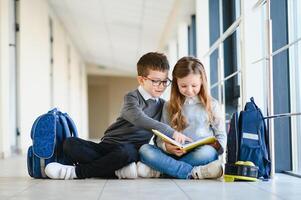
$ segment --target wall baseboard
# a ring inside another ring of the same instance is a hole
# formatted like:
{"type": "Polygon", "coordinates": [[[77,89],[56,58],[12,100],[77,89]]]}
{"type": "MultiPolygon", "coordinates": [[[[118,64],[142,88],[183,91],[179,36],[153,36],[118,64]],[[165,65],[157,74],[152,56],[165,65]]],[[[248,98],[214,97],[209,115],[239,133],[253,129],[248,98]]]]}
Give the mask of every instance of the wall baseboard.
{"type": "Polygon", "coordinates": [[[8,152],[0,152],[0,159],[4,159],[9,157],[12,156],[11,152],[7,151],[8,152]]]}

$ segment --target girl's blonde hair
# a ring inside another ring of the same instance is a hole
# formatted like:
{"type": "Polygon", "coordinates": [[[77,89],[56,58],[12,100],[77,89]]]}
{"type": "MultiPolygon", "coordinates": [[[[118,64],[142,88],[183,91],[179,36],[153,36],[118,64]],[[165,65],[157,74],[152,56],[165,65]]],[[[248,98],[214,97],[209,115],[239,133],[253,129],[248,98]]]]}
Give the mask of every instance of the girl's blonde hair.
{"type": "Polygon", "coordinates": [[[187,119],[183,116],[182,111],[182,107],[185,100],[185,96],[181,94],[178,87],[177,80],[185,77],[191,74],[199,74],[201,79],[201,87],[198,96],[202,105],[203,105],[208,115],[209,124],[213,121],[211,102],[211,97],[208,90],[208,86],[207,79],[204,67],[202,63],[196,58],[192,57],[183,57],[177,62],[173,70],[172,75],[173,76],[171,92],[171,97],[167,109],[168,109],[169,117],[172,126],[175,130],[179,131],[183,131],[188,125],[187,119]]]}

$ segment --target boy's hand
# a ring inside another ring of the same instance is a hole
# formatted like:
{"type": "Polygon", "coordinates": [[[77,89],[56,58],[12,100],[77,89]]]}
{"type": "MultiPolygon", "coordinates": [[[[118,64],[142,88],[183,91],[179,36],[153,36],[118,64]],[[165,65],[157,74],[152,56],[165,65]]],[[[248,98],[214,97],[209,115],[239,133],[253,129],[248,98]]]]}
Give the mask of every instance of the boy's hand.
{"type": "Polygon", "coordinates": [[[165,147],[167,152],[171,154],[175,155],[179,157],[186,153],[186,151],[181,149],[181,148],[178,147],[172,144],[165,142],[165,147]]]}
{"type": "Polygon", "coordinates": [[[187,141],[192,142],[194,141],[190,138],[179,132],[175,131],[173,134],[172,138],[173,136],[173,140],[174,139],[178,142],[182,144],[184,144],[186,140],[187,141]]]}

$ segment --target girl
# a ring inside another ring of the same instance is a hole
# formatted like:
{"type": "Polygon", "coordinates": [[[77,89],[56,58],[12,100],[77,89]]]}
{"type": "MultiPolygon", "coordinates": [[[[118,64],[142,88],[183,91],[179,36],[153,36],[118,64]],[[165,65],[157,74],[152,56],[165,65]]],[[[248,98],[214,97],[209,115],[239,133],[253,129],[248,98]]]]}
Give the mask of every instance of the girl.
{"type": "Polygon", "coordinates": [[[226,134],[224,121],[217,101],[210,96],[208,89],[208,85],[204,67],[200,61],[193,57],[183,57],[177,62],[173,71],[173,76],[170,101],[164,105],[161,121],[166,123],[176,130],[195,140],[205,137],[214,135],[218,141],[211,145],[204,145],[196,148],[189,152],[186,152],[169,143],[163,141],[157,137],[156,140],[156,145],[145,144],[139,149],[140,157],[142,163],[138,163],[138,175],[144,177],[158,177],[159,172],[174,177],[182,179],[187,179],[192,178],[196,179],[211,178],[217,178],[222,176],[222,164],[217,160],[219,154],[222,154],[226,146],[226,134]],[[151,167],[150,169],[146,165],[151,167]]]}

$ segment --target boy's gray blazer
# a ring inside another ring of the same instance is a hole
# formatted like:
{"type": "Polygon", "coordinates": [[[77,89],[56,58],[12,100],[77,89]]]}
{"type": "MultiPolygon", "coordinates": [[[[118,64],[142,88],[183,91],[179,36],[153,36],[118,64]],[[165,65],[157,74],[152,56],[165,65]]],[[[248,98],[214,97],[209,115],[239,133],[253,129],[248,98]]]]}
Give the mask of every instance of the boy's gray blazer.
{"type": "Polygon", "coordinates": [[[123,104],[120,116],[117,119],[105,132],[102,141],[107,142],[122,143],[126,143],[143,144],[148,143],[153,135],[151,129],[156,129],[170,137],[172,137],[174,130],[170,126],[159,121],[161,117],[162,111],[163,106],[165,102],[163,99],[159,98],[158,102],[152,102],[146,101],[139,92],[137,88],[136,90],[130,92],[125,95],[123,104]]]}

